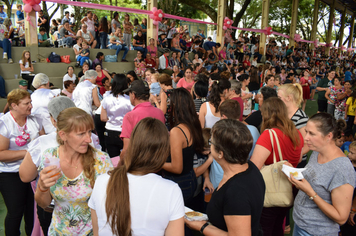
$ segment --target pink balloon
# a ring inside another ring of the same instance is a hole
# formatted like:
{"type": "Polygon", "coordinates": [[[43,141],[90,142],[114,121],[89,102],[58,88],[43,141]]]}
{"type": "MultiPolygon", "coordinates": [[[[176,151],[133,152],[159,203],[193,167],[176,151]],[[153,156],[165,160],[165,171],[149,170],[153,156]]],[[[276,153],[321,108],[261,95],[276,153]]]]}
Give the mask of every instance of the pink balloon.
{"type": "Polygon", "coordinates": [[[154,19],[154,14],[150,14],[149,17],[152,19],[154,19]]]}
{"type": "Polygon", "coordinates": [[[26,4],[24,7],[24,10],[26,13],[30,13],[32,10],[32,6],[30,4],[26,4]]]}
{"type": "Polygon", "coordinates": [[[158,25],[159,21],[154,20],[153,23],[154,25],[158,25]]]}
{"type": "Polygon", "coordinates": [[[154,12],[158,10],[156,9],[158,8],[154,7],[152,8],[152,12],[154,12]]]}
{"type": "Polygon", "coordinates": [[[227,30],[227,27],[225,26],[223,26],[223,30],[227,30]]]}
{"type": "Polygon", "coordinates": [[[41,9],[40,5],[35,5],[31,7],[33,8],[33,10],[37,12],[39,12],[41,9]]]}
{"type": "Polygon", "coordinates": [[[24,5],[25,4],[28,4],[29,2],[29,0],[23,0],[24,5]]]}
{"type": "Polygon", "coordinates": [[[37,4],[40,4],[41,2],[41,0],[35,0],[36,5],[37,4]]]}

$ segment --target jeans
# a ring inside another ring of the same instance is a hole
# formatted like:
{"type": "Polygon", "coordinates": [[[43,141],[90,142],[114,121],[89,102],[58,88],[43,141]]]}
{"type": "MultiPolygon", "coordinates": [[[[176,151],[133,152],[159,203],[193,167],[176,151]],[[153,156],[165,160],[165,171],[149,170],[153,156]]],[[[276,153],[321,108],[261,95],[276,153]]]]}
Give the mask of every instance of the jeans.
{"type": "Polygon", "coordinates": [[[189,204],[192,199],[193,199],[194,195],[197,185],[197,181],[195,173],[193,169],[189,172],[190,173],[177,175],[164,171],[163,174],[163,178],[171,180],[176,183],[178,184],[181,189],[183,196],[185,205],[189,204]]]}
{"type": "Polygon", "coordinates": [[[113,158],[120,155],[120,153],[123,148],[123,142],[121,138],[120,139],[121,132],[117,131],[110,130],[106,130],[104,134],[105,136],[105,142],[107,150],[108,155],[109,153],[110,158],[113,158]]]}
{"type": "Polygon", "coordinates": [[[314,235],[310,234],[304,230],[297,226],[299,225],[295,224],[294,227],[293,232],[293,236],[312,236],[314,235]]]}
{"type": "Polygon", "coordinates": [[[0,173],[0,191],[3,197],[7,210],[7,214],[5,220],[5,235],[18,236],[20,235],[20,227],[23,215],[24,217],[26,234],[29,236],[32,232],[34,221],[34,194],[31,187],[31,183],[23,183],[20,178],[18,172],[14,173],[6,173],[2,172],[4,173],[0,173]]]}
{"type": "Polygon", "coordinates": [[[1,75],[0,77],[0,97],[2,98],[6,98],[7,96],[5,90],[5,81],[1,75]]]}
{"type": "Polygon", "coordinates": [[[73,38],[71,37],[65,37],[67,38],[63,38],[63,42],[69,47],[72,47],[73,45],[73,38]]]}
{"type": "Polygon", "coordinates": [[[139,47],[135,46],[134,49],[135,50],[139,51],[143,54],[143,58],[146,58],[147,50],[146,46],[145,48],[141,47],[139,47]]]}
{"type": "Polygon", "coordinates": [[[83,56],[79,55],[77,58],[77,62],[80,62],[80,66],[83,66],[83,63],[87,60],[89,60],[89,57],[85,56],[83,56]]]}
{"type": "Polygon", "coordinates": [[[329,104],[328,102],[327,107],[327,113],[331,114],[334,118],[334,114],[335,106],[334,104],[329,104]]]}
{"type": "Polygon", "coordinates": [[[100,32],[100,49],[107,49],[107,33],[105,32],[100,32]]]}
{"type": "Polygon", "coordinates": [[[116,53],[117,57],[119,53],[121,50],[124,50],[124,53],[122,59],[123,60],[125,59],[127,54],[129,50],[128,46],[119,44],[117,45],[112,45],[108,47],[111,49],[116,49],[116,53]]]}
{"type": "Polygon", "coordinates": [[[210,71],[213,65],[211,64],[209,65],[205,65],[205,68],[209,71],[210,71]]]}
{"type": "Polygon", "coordinates": [[[11,44],[9,40],[10,39],[5,38],[1,41],[0,39],[0,47],[3,48],[3,52],[6,53],[7,53],[8,59],[12,58],[11,53],[11,44]]]}
{"type": "Polygon", "coordinates": [[[127,47],[130,47],[131,43],[132,34],[128,34],[124,33],[123,35],[123,39],[127,47]]]}

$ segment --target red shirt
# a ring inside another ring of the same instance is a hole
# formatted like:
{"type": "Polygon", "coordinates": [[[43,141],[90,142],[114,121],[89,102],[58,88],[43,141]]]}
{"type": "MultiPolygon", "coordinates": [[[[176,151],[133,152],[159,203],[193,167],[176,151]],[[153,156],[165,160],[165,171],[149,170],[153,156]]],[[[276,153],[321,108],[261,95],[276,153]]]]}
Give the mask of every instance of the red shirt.
{"type": "MultiPolygon", "coordinates": [[[[276,131],[280,145],[281,151],[283,156],[283,160],[287,160],[295,167],[297,166],[301,156],[301,152],[304,144],[304,140],[300,132],[298,131],[299,136],[300,140],[299,145],[294,148],[291,140],[288,136],[284,135],[282,131],[276,128],[272,129],[276,131]]],[[[267,159],[264,164],[267,165],[273,164],[273,159],[272,146],[270,138],[269,131],[265,130],[260,136],[257,141],[256,145],[260,145],[264,147],[270,151],[271,153],[267,159]]],[[[276,153],[277,162],[280,160],[278,150],[277,148],[275,138],[274,141],[275,148],[274,152],[276,153]]]]}
{"type": "Polygon", "coordinates": [[[100,94],[103,95],[105,95],[103,94],[107,91],[103,85],[100,89],[100,94]]]}
{"type": "Polygon", "coordinates": [[[165,121],[165,118],[163,112],[159,109],[155,107],[152,106],[150,102],[144,102],[135,106],[133,110],[127,113],[126,114],[123,119],[122,127],[122,131],[120,137],[121,138],[130,138],[132,132],[137,123],[141,120],[147,117],[150,117],[155,118],[163,122],[164,125],[165,121]]]}
{"type": "Polygon", "coordinates": [[[235,101],[239,102],[240,108],[240,114],[239,121],[243,121],[243,112],[244,108],[243,99],[242,101],[241,97],[235,97],[231,99],[233,100],[237,100],[235,101]]]}
{"type": "Polygon", "coordinates": [[[156,64],[155,60],[151,58],[150,60],[146,59],[145,58],[146,68],[155,68],[156,64]]]}

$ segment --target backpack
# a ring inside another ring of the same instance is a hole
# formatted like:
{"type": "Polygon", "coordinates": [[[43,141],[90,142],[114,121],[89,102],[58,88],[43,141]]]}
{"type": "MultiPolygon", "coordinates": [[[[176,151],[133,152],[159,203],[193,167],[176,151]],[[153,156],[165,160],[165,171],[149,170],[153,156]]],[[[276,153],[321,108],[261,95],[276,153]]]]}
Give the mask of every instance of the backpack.
{"type": "Polygon", "coordinates": [[[108,62],[117,62],[117,55],[105,55],[105,61],[108,62]]]}
{"type": "Polygon", "coordinates": [[[48,58],[49,61],[54,63],[58,63],[61,62],[61,56],[55,53],[56,52],[51,52],[48,58]]]}

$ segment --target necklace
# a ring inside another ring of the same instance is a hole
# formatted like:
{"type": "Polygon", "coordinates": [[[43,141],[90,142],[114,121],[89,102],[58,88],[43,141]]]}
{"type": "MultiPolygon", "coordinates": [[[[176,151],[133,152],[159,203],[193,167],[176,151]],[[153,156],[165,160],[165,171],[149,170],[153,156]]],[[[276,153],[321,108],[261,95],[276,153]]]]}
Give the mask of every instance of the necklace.
{"type": "MultiPolygon", "coordinates": [[[[71,165],[69,161],[66,159],[64,159],[71,168],[73,168],[77,169],[79,164],[78,162],[76,166],[71,165]]],[[[59,157],[59,147],[58,150],[58,154],[57,152],[58,155],[58,159],[59,157]]]]}

